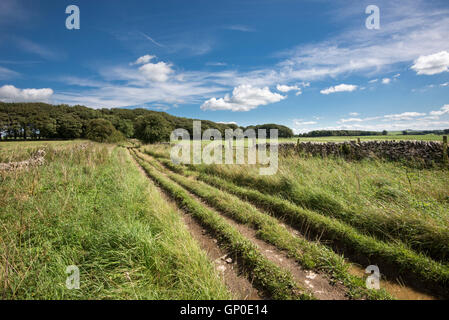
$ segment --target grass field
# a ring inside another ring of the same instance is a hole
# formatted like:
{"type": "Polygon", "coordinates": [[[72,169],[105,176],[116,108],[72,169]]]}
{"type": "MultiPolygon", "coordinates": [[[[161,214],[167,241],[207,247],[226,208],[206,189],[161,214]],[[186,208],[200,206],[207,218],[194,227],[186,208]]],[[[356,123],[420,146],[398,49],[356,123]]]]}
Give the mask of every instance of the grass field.
{"type": "MultiPolygon", "coordinates": [[[[169,150],[167,146],[143,146],[142,150],[153,157],[166,168],[176,173],[195,178],[250,203],[269,215],[280,219],[298,229],[301,233],[312,234],[311,239],[322,238],[325,244],[337,252],[345,254],[349,260],[363,265],[374,261],[388,269],[402,270],[402,272],[392,272],[389,278],[402,277],[408,273],[412,273],[422,281],[447,287],[449,278],[448,256],[449,230],[449,212],[447,208],[449,201],[449,176],[447,170],[441,168],[423,169],[411,168],[395,162],[367,160],[358,162],[348,162],[342,159],[311,157],[285,156],[281,157],[279,170],[276,175],[260,177],[257,165],[193,165],[186,167],[173,165],[169,159],[169,150]]],[[[198,188],[198,184],[194,185],[187,188],[198,188]]],[[[179,183],[179,177],[173,177],[179,183]]]]}
{"type": "MultiPolygon", "coordinates": [[[[23,172],[9,173],[1,177],[0,192],[0,290],[2,299],[224,299],[233,297],[220,279],[211,262],[190,235],[183,223],[175,207],[161,198],[159,191],[138,171],[126,149],[89,143],[86,149],[78,148],[80,142],[50,144],[47,148],[46,165],[23,172]],[[66,268],[71,264],[80,268],[80,290],[70,290],[66,288],[66,268]]],[[[22,156],[38,145],[34,143],[23,146],[19,143],[10,150],[21,149],[22,156]]]]}
{"type": "Polygon", "coordinates": [[[380,160],[348,161],[341,159],[285,155],[280,157],[278,174],[270,176],[258,176],[259,165],[175,165],[170,160],[170,145],[137,145],[135,141],[120,146],[80,141],[36,141],[0,143],[0,162],[24,161],[38,150],[45,149],[45,165],[24,170],[0,173],[0,292],[3,299],[231,299],[235,298],[310,299],[428,299],[449,298],[449,171],[443,168],[420,169],[380,160]],[[373,264],[379,266],[382,276],[381,291],[366,288],[364,269],[373,264]],[[66,266],[74,265],[80,268],[80,290],[66,288],[66,266]],[[244,293],[244,287],[254,293],[244,293]]]}

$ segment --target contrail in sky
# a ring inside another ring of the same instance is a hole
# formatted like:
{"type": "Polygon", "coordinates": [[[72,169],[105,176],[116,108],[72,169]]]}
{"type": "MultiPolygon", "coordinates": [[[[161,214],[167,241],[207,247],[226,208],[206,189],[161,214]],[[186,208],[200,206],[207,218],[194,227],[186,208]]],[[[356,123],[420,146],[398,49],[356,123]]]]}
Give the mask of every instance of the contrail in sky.
{"type": "Polygon", "coordinates": [[[149,40],[156,45],[160,47],[164,47],[165,46],[161,44],[156,41],[146,34],[142,32],[140,32],[145,38],[149,40]]]}

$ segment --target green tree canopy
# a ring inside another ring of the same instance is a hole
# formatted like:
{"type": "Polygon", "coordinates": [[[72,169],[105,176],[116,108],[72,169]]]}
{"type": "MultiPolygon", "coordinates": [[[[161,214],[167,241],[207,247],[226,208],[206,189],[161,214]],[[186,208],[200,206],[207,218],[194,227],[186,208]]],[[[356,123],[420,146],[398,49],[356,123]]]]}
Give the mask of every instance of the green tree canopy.
{"type": "Polygon", "coordinates": [[[150,114],[145,116],[141,116],[136,119],[135,134],[137,138],[147,143],[153,143],[165,141],[169,140],[172,127],[168,121],[158,114],[150,114]]]}
{"type": "Polygon", "coordinates": [[[117,142],[124,139],[124,137],[121,133],[117,131],[110,121],[103,119],[93,119],[88,122],[86,130],[86,138],[94,141],[101,142],[117,142]]]}

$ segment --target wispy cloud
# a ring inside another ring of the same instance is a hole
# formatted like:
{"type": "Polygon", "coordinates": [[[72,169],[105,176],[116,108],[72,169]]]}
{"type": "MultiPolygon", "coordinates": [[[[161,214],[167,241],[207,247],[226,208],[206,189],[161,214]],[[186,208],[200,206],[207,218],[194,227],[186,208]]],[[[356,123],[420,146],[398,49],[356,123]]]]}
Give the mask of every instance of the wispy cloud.
{"type": "Polygon", "coordinates": [[[8,68],[0,67],[0,79],[3,80],[11,79],[19,76],[19,73],[9,69],[8,68]]]}
{"type": "Polygon", "coordinates": [[[251,27],[244,25],[228,25],[230,26],[226,26],[225,29],[237,31],[246,32],[255,32],[255,29],[251,27]]]}
{"type": "Polygon", "coordinates": [[[223,62],[207,62],[206,65],[209,66],[227,66],[227,63],[223,62]]]}
{"type": "Polygon", "coordinates": [[[308,79],[312,80],[327,77],[335,77],[342,74],[361,72],[368,74],[372,72],[380,73],[389,66],[399,63],[410,63],[422,55],[433,54],[447,48],[447,39],[449,35],[449,10],[438,10],[428,9],[424,1],[417,1],[408,5],[405,11],[404,6],[391,2],[386,2],[382,4],[384,15],[381,29],[374,33],[359,27],[345,32],[331,40],[315,44],[301,46],[283,53],[288,58],[280,64],[285,75],[293,78],[308,79]]]}
{"type": "Polygon", "coordinates": [[[26,39],[21,37],[11,36],[10,39],[14,44],[20,48],[25,51],[39,56],[45,59],[49,60],[60,59],[65,54],[61,50],[55,51],[57,50],[47,48],[47,47],[39,44],[31,40],[26,39]]]}
{"type": "Polygon", "coordinates": [[[24,9],[22,5],[16,0],[2,0],[0,3],[0,25],[4,24],[7,25],[11,24],[25,21],[28,17],[28,11],[24,9]]]}
{"type": "Polygon", "coordinates": [[[424,130],[445,129],[449,128],[449,104],[446,104],[436,110],[425,112],[410,111],[394,114],[386,114],[363,118],[359,117],[345,118],[338,120],[335,124],[331,123],[317,123],[312,126],[305,126],[301,119],[301,121],[293,120],[295,132],[306,132],[314,130],[372,130],[376,131],[389,130],[404,130],[408,129],[419,130],[424,130]]]}

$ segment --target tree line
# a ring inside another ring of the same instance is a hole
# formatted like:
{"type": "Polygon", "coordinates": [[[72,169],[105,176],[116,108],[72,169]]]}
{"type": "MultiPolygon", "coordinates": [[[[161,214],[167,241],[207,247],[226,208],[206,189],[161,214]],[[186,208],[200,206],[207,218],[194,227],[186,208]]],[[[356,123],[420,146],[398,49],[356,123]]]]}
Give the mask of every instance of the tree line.
{"type": "MultiPolygon", "coordinates": [[[[340,136],[373,136],[388,135],[388,131],[385,130],[381,131],[372,131],[350,130],[314,130],[316,131],[311,131],[307,133],[299,134],[296,136],[301,137],[319,137],[340,136]]],[[[449,133],[449,129],[442,130],[435,130],[413,131],[402,131],[402,135],[418,135],[433,134],[440,135],[449,133]]]]}
{"type": "MultiPolygon", "coordinates": [[[[129,138],[136,138],[148,143],[152,143],[169,140],[170,134],[174,129],[180,128],[185,129],[193,136],[193,119],[178,117],[162,112],[143,109],[123,109],[119,108],[107,109],[93,109],[83,106],[54,105],[43,103],[6,103],[0,102],[0,139],[73,139],[84,138],[102,142],[117,142],[129,138]]],[[[202,131],[209,129],[218,129],[223,135],[226,129],[238,129],[238,125],[219,123],[207,120],[202,120],[201,125],[202,131]]],[[[288,127],[272,124],[267,125],[245,127],[239,127],[244,130],[248,128],[259,129],[278,129],[280,137],[293,137],[293,132],[288,127]]]]}
{"type": "Polygon", "coordinates": [[[350,130],[316,130],[306,133],[300,134],[297,136],[302,137],[318,137],[339,136],[369,136],[382,135],[386,135],[388,134],[387,130],[382,132],[372,131],[350,130]]]}

